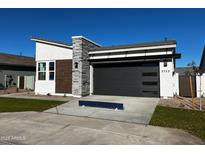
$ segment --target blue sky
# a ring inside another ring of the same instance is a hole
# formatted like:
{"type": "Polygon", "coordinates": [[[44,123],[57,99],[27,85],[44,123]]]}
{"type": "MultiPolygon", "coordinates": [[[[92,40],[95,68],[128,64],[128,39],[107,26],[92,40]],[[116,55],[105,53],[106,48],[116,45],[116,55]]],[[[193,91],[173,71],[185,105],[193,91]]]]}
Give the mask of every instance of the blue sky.
{"type": "Polygon", "coordinates": [[[0,52],[4,52],[14,54],[19,54],[21,51],[23,55],[29,56],[33,56],[35,51],[35,45],[30,39],[32,36],[39,37],[71,43],[71,36],[79,35],[83,35],[96,42],[102,45],[114,45],[145,42],[150,41],[158,41],[162,40],[166,37],[169,39],[175,39],[177,42],[177,51],[182,54],[182,58],[177,61],[177,66],[186,66],[190,61],[195,60],[197,64],[199,64],[203,48],[205,44],[205,9],[0,9],[0,52]]]}

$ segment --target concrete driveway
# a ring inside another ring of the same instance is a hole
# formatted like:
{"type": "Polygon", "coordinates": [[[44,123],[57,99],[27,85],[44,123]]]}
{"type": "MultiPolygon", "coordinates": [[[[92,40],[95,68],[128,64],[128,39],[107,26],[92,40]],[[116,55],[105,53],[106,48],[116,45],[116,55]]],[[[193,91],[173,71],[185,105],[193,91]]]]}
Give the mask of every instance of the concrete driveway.
{"type": "Polygon", "coordinates": [[[56,108],[52,108],[44,112],[53,113],[57,113],[67,115],[78,116],[94,118],[110,120],[116,121],[127,122],[142,124],[148,124],[151,118],[155,108],[159,100],[159,98],[134,97],[114,96],[93,95],[89,96],[78,99],[74,99],[70,101],[67,103],[61,105],[56,108]],[[124,106],[124,110],[118,110],[108,109],[89,107],[79,107],[78,102],[80,100],[99,101],[103,102],[122,103],[124,106]]]}
{"type": "Polygon", "coordinates": [[[16,113],[0,113],[0,144],[87,144],[152,144],[205,144],[202,140],[182,130],[176,129],[157,127],[146,125],[137,124],[120,122],[107,120],[103,120],[83,117],[68,116],[52,114],[48,113],[28,112],[20,112],[16,113]]]}

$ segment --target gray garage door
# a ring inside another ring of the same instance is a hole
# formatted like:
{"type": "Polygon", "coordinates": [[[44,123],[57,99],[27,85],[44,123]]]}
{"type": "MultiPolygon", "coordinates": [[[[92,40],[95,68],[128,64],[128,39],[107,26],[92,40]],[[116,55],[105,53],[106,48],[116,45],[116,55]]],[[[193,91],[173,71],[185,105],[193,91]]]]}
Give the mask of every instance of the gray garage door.
{"type": "Polygon", "coordinates": [[[110,95],[129,96],[150,97],[159,97],[159,67],[158,63],[123,63],[101,64],[95,64],[94,67],[94,77],[93,75],[94,81],[94,94],[99,95],[110,95]]]}

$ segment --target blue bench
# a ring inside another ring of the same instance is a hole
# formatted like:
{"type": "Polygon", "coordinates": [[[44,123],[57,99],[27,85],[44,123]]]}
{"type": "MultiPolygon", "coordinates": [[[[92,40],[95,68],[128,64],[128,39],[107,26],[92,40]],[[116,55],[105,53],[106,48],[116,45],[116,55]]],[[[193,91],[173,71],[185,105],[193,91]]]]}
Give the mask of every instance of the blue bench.
{"type": "Polygon", "coordinates": [[[96,101],[83,100],[79,100],[79,106],[83,106],[94,107],[105,108],[112,109],[116,109],[116,108],[120,110],[123,110],[124,108],[123,104],[121,103],[106,102],[96,101]]]}

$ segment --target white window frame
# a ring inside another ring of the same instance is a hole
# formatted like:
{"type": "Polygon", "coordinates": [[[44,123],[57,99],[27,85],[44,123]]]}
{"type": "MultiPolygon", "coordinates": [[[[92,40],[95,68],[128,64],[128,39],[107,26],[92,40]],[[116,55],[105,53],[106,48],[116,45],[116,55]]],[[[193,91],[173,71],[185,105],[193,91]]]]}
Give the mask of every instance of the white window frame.
{"type": "Polygon", "coordinates": [[[46,76],[47,72],[46,74],[47,67],[46,69],[47,66],[47,63],[44,61],[40,61],[42,62],[38,62],[37,65],[37,80],[40,81],[46,81],[47,75],[46,76]],[[39,64],[42,64],[40,63],[45,63],[46,67],[45,65],[45,70],[44,71],[40,71],[39,68],[39,64]],[[40,80],[39,77],[39,73],[43,72],[42,73],[44,72],[45,74],[45,79],[44,80],[40,80]]]}
{"type": "Polygon", "coordinates": [[[55,77],[56,65],[55,61],[48,61],[48,80],[51,81],[55,81],[55,77]],[[54,62],[52,63],[54,63],[54,70],[50,70],[50,63],[54,62]],[[50,80],[50,73],[53,72],[54,73],[54,77],[53,80],[50,80]]]}

